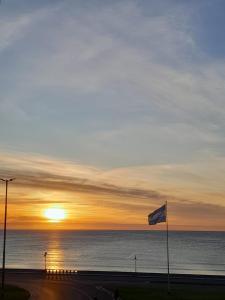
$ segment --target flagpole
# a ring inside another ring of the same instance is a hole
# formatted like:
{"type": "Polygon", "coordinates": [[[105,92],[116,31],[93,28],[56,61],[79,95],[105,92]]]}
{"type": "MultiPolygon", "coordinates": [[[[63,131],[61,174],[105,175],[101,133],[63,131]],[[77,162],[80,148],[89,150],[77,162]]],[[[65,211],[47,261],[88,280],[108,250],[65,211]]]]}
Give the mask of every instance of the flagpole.
{"type": "Polygon", "coordinates": [[[169,252],[169,231],[168,216],[168,204],[166,199],[166,224],[167,240],[167,276],[168,274],[167,281],[167,289],[169,295],[170,293],[170,267],[169,252]]]}

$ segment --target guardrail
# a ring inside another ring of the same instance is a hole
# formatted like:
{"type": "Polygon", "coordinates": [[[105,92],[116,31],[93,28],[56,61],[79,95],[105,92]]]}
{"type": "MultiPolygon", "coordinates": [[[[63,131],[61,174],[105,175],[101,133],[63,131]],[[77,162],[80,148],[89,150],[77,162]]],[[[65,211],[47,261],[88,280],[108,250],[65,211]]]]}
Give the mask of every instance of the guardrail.
{"type": "Polygon", "coordinates": [[[47,275],[70,275],[74,274],[72,275],[77,275],[78,271],[77,270],[73,270],[57,269],[46,269],[45,272],[47,275]]]}

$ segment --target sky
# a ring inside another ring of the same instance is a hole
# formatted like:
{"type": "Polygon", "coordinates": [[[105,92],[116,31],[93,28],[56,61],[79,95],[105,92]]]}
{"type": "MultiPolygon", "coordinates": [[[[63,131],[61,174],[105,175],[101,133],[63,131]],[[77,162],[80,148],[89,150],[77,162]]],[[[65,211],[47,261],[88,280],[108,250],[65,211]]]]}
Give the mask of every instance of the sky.
{"type": "MultiPolygon", "coordinates": [[[[53,229],[164,229],[164,224],[149,228],[146,215],[168,201],[169,222],[172,230],[225,230],[225,176],[225,41],[224,37],[225,19],[225,2],[221,0],[110,0],[19,0],[1,0],[0,8],[0,177],[17,177],[9,186],[8,228],[53,229]],[[65,209],[67,217],[64,221],[52,224],[44,216],[44,210],[52,207],[65,209]]],[[[3,214],[4,188],[3,182],[0,186],[1,214],[3,214]]]]}

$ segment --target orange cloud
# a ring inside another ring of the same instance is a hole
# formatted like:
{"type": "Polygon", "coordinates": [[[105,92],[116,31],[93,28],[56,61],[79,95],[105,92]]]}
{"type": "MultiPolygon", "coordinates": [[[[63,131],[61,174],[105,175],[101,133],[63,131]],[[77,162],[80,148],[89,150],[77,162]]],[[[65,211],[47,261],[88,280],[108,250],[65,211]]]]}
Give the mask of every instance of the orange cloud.
{"type": "MultiPolygon", "coordinates": [[[[149,229],[147,222],[147,215],[167,199],[169,203],[170,225],[172,229],[214,229],[221,230],[225,229],[224,219],[225,207],[221,200],[223,196],[222,190],[214,193],[206,186],[206,190],[200,191],[204,181],[204,176],[196,175],[192,167],[193,176],[189,175],[187,171],[189,167],[170,166],[136,167],[137,172],[133,169],[103,170],[88,166],[83,166],[70,162],[66,162],[38,156],[19,154],[10,155],[1,154],[0,159],[1,167],[0,176],[14,176],[17,180],[9,185],[9,228],[28,228],[45,229],[54,228],[43,216],[43,210],[53,206],[63,207],[68,213],[68,218],[56,225],[58,229],[110,229],[149,229]],[[147,170],[151,175],[151,189],[147,188],[147,170]],[[205,194],[206,201],[213,193],[215,199],[214,203],[201,200],[205,194]],[[185,187],[193,182],[193,191],[191,192],[185,187]],[[162,179],[166,176],[171,175],[169,182],[162,179]],[[185,182],[189,177],[189,183],[185,182]]],[[[3,198],[4,190],[2,185],[1,192],[3,198]]],[[[158,226],[153,229],[164,228],[163,226],[158,226]]],[[[3,212],[3,201],[0,207],[3,212]]]]}

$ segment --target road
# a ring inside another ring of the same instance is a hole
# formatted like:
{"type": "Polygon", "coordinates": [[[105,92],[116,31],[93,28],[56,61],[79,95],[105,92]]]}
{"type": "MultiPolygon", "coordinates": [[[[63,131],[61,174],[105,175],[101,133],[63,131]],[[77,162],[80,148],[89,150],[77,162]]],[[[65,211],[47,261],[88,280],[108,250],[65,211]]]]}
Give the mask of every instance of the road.
{"type": "Polygon", "coordinates": [[[31,296],[30,300],[93,300],[96,295],[98,300],[111,300],[113,299],[111,294],[109,290],[104,289],[98,281],[94,281],[86,280],[80,278],[76,278],[76,275],[70,276],[61,275],[53,276],[47,276],[39,274],[22,272],[20,273],[12,273],[10,272],[7,276],[7,283],[17,285],[24,288],[30,292],[31,296]]]}
{"type": "MultiPolygon", "coordinates": [[[[6,279],[7,283],[14,284],[26,288],[31,294],[31,300],[93,300],[95,296],[99,300],[112,300],[113,298],[112,291],[117,287],[123,285],[136,285],[162,283],[166,283],[167,279],[166,274],[148,274],[140,273],[136,274],[132,273],[112,272],[79,272],[76,274],[53,275],[55,274],[47,275],[41,271],[35,270],[7,270],[6,279]]],[[[225,276],[188,275],[176,274],[171,275],[171,284],[207,285],[216,285],[225,286],[225,276]]]]}

